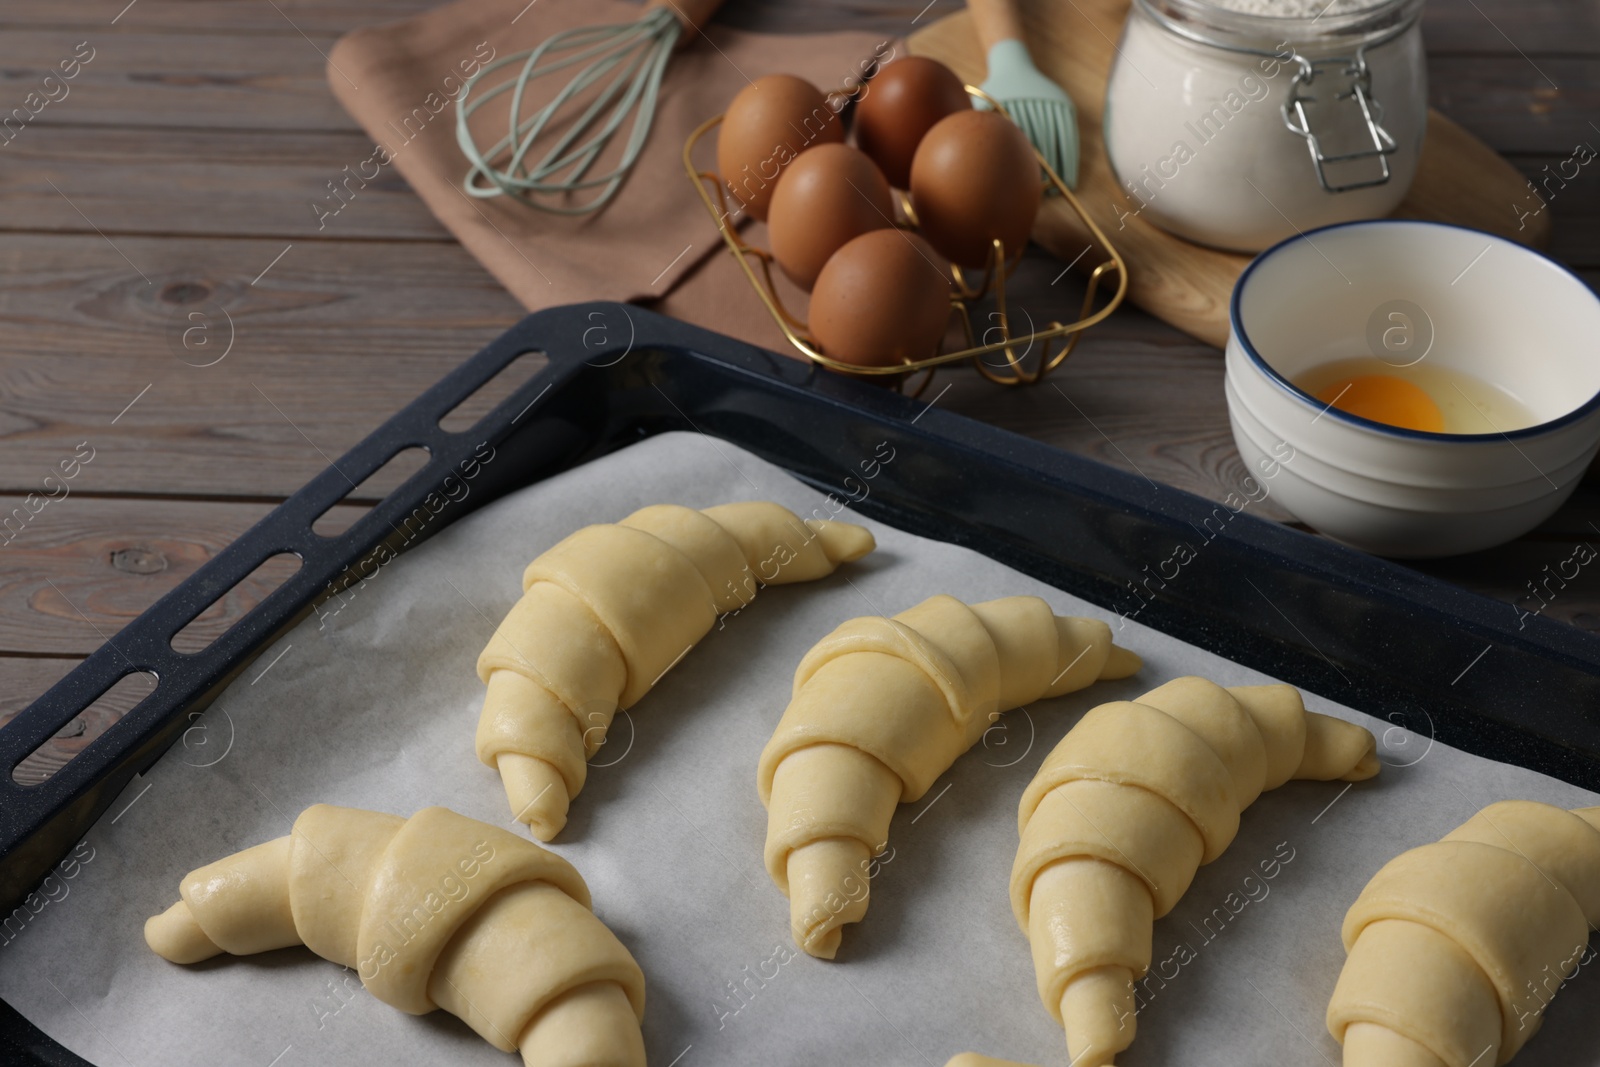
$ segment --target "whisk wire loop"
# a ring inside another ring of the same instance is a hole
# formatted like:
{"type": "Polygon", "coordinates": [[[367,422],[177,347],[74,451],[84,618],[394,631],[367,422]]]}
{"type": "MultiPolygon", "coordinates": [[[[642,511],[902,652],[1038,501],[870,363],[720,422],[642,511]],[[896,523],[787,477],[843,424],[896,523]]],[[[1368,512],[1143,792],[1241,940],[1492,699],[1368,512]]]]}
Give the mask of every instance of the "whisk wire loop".
{"type": "Polygon", "coordinates": [[[635,23],[579,28],[558,33],[535,48],[491,63],[469,79],[457,101],[457,142],[470,164],[462,188],[474,198],[510,196],[541,210],[569,216],[592,213],[611,201],[637,160],[653,122],[661,80],[684,26],[666,6],[653,9],[635,23]],[[510,91],[507,133],[484,151],[474,140],[468,121],[481,106],[510,91]],[[530,115],[523,115],[524,101],[530,82],[585,64],[549,102],[530,115]],[[610,77],[535,165],[528,165],[528,155],[559,117],[575,109],[573,102],[610,77]],[[587,173],[632,112],[633,122],[617,165],[605,174],[592,176],[587,173]],[[478,92],[488,77],[515,64],[516,75],[478,92]],[[566,202],[572,193],[596,189],[600,192],[578,205],[566,202]]]}

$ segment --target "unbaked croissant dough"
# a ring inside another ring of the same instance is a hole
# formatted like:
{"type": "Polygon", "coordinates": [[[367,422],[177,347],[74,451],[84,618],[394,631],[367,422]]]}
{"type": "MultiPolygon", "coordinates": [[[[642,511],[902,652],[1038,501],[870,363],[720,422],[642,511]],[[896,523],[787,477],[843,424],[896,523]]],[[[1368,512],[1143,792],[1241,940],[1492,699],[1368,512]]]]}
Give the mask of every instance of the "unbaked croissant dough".
{"type": "Polygon", "coordinates": [[[521,1050],[526,1067],[645,1067],[639,1023],[644,1007],[644,978],[632,956],[592,912],[585,882],[568,862],[523,838],[437,806],[410,817],[316,804],[299,815],[290,835],[253,847],[193,871],[180,884],[181,901],[145,924],[145,940],[156,953],[176,963],[194,963],[221,953],[248,954],[301,944],[327,959],[355,969],[368,991],[395,1007],[417,1015],[444,1008],[502,1051],[521,1050]]]}
{"type": "Polygon", "coordinates": [[[762,584],[782,584],[817,579],[873,550],[874,537],[864,527],[823,519],[802,520],[787,509],[771,502],[744,502],[698,510],[674,505],[647,506],[615,524],[590,525],[572,534],[531,562],[523,576],[524,594],[502,622],[478,660],[477,671],[488,687],[476,736],[477,757],[500,771],[513,815],[542,840],[551,840],[565,824],[569,801],[585,783],[588,761],[603,743],[616,710],[632,706],[711,629],[719,615],[744,607],[762,584]]]}
{"type": "Polygon", "coordinates": [[[1015,1061],[1003,1060],[969,1052],[959,1054],[948,1061],[945,1067],[1033,1067],[1033,1065],[1025,1064],[1015,1061]]]}
{"type": "Polygon", "coordinates": [[[758,788],[769,815],[764,859],[771,878],[791,900],[791,932],[797,944],[814,957],[834,958],[843,926],[865,915],[873,857],[885,847],[894,807],[921,799],[932,783],[984,734],[1002,711],[1083,688],[1100,678],[1125,678],[1140,669],[1139,657],[1113,644],[1109,626],[1096,620],[1055,616],[1045,600],[1021,595],[970,606],[941,594],[891,618],[865,617],[845,622],[810,650],[796,671],[790,703],[760,758],[758,788]]]}
{"type": "Polygon", "coordinates": [[[1582,961],[1591,930],[1600,925],[1600,806],[1571,811],[1527,800],[1491,804],[1438,842],[1407,851],[1385,865],[1365,887],[1343,920],[1342,937],[1348,956],[1327,1011],[1327,1028],[1343,1045],[1345,1067],[1496,1067],[1509,1061],[1537,1031],[1550,998],[1582,961]]]}
{"type": "Polygon", "coordinates": [[[1224,688],[1199,677],[1184,677],[1161,686],[1134,701],[1103,704],[1091,710],[1050,753],[1024,794],[1019,811],[1020,844],[1010,882],[1013,911],[1032,945],[1038,990],[1047,1009],[1063,1026],[1074,1067],[1102,1067],[1132,1042],[1135,1030],[1134,980],[1145,975],[1151,961],[1153,922],[1170,911],[1190,885],[1199,865],[1215,860],[1234,839],[1242,811],[1263,792],[1293,779],[1360,781],[1378,773],[1374,737],[1363,727],[1305,710],[1299,692],[1287,685],[1224,688]]]}

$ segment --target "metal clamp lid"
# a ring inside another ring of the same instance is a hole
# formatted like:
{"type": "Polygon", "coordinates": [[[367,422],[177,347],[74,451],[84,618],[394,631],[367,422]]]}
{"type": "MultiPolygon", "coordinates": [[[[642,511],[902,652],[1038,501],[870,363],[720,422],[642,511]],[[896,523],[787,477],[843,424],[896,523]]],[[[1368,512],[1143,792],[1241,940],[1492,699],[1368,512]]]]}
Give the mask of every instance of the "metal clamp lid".
{"type": "Polygon", "coordinates": [[[1386,184],[1392,176],[1388,156],[1398,150],[1397,142],[1382,124],[1383,106],[1372,94],[1370,69],[1366,57],[1368,50],[1392,42],[1417,24],[1416,11],[1364,40],[1351,56],[1308,59],[1297,46],[1285,54],[1283,50],[1271,51],[1231,38],[1222,30],[1175,18],[1151,0],[1134,0],[1137,11],[1167,31],[1193,44],[1295,64],[1297,69],[1281,112],[1286,129],[1305,139],[1321,188],[1330,193],[1339,193],[1386,184]],[[1360,113],[1372,147],[1330,156],[1325,152],[1305,107],[1318,99],[1308,91],[1320,72],[1338,71],[1349,79],[1349,89],[1333,95],[1333,101],[1351,100],[1360,113]],[[1337,184],[1331,181],[1326,167],[1367,159],[1378,159],[1379,175],[1367,180],[1337,184]]]}
{"type": "Polygon", "coordinates": [[[1290,85],[1289,96],[1281,108],[1284,124],[1292,132],[1305,139],[1321,187],[1331,194],[1383,185],[1391,179],[1391,172],[1388,157],[1397,150],[1397,142],[1381,124],[1382,106],[1371,94],[1371,73],[1363,47],[1357,50],[1354,59],[1336,58],[1313,61],[1296,53],[1292,58],[1299,65],[1290,85]],[[1352,100],[1361,114],[1372,147],[1334,155],[1326,155],[1306,109],[1306,103],[1316,103],[1317,97],[1308,91],[1321,71],[1338,71],[1349,79],[1348,91],[1334,93],[1333,100],[1352,100]],[[1377,177],[1337,185],[1330,181],[1326,165],[1347,163],[1367,159],[1378,159],[1380,171],[1377,177]]]}

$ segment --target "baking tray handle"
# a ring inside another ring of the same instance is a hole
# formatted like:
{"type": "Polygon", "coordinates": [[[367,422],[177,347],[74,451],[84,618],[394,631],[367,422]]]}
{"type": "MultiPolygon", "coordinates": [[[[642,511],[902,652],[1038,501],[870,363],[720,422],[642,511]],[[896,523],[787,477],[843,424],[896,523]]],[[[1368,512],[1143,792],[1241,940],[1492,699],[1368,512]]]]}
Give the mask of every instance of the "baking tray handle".
{"type": "Polygon", "coordinates": [[[585,385],[585,369],[617,363],[642,342],[637,321],[622,305],[592,303],[531,314],[410,403],[91,654],[0,731],[0,904],[8,910],[26,895],[128,786],[183,734],[197,715],[272,642],[347,583],[504,492],[568,465],[599,433],[592,408],[605,394],[585,385]],[[155,689],[53,775],[39,783],[18,783],[12,773],[20,762],[133,671],[155,676],[155,689]],[[287,552],[301,560],[297,571],[204,648],[191,654],[174,650],[171,638],[265,561],[287,552]],[[329,538],[313,531],[313,523],[398,453],[420,447],[430,455],[426,464],[345,531],[329,538]],[[543,351],[548,364],[466,431],[446,432],[439,422],[520,356],[543,351]]]}

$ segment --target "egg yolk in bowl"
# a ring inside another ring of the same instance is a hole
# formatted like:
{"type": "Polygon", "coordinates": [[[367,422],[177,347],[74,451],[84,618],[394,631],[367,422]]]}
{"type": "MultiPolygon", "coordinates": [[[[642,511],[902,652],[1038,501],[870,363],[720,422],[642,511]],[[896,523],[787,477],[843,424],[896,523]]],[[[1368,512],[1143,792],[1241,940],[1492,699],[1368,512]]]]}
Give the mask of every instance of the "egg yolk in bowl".
{"type": "Polygon", "coordinates": [[[1453,434],[1503,433],[1533,425],[1536,421],[1527,407],[1508,391],[1465,373],[1423,363],[1399,368],[1369,357],[1336,361],[1311,368],[1297,377],[1294,384],[1323,404],[1355,416],[1394,427],[1417,431],[1453,434]]]}

